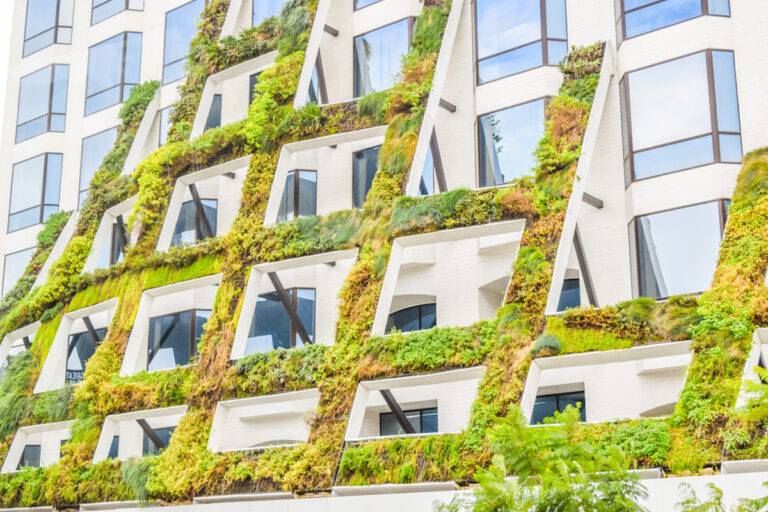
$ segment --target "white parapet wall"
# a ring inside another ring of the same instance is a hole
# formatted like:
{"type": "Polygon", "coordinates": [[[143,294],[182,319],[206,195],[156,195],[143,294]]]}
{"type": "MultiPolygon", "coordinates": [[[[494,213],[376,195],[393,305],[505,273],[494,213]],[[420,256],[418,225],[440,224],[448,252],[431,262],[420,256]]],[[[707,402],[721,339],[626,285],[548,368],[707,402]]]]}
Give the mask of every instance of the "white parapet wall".
{"type": "Polygon", "coordinates": [[[319,392],[316,388],[294,392],[224,401],[218,403],[216,408],[208,444],[209,451],[216,452],[253,450],[285,446],[307,441],[310,433],[309,420],[319,401],[319,392]]]}

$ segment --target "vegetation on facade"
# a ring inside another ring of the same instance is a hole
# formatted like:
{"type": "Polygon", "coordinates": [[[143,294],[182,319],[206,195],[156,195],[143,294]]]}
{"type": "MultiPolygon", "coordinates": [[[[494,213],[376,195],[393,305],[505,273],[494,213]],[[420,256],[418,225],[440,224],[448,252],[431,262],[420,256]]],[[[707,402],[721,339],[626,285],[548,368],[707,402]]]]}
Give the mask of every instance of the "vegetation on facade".
{"type": "MultiPolygon", "coordinates": [[[[43,286],[29,290],[67,216],[53,216],[41,233],[38,251],[19,285],[0,306],[0,336],[29,323],[42,320],[31,351],[12,359],[0,386],[0,454],[5,453],[18,426],[74,419],[73,437],[63,448],[61,461],[52,467],[0,476],[0,502],[3,506],[51,504],[62,507],[79,503],[125,499],[187,500],[196,495],[269,490],[313,491],[343,485],[441,480],[480,481],[489,509],[512,498],[532,503],[534,482],[553,500],[565,499],[568,490],[596,484],[608,497],[623,502],[642,493],[636,482],[626,477],[627,467],[663,466],[677,472],[697,471],[726,455],[740,457],[764,455],[768,413],[757,403],[744,415],[732,410],[753,328],[768,318],[768,297],[761,283],[768,264],[768,151],[747,156],[733,201],[714,287],[698,299],[680,296],[661,303],[642,298],[606,308],[573,310],[556,319],[543,317],[558,242],[602,61],[602,44],[572,50],[562,69],[565,78],[559,94],[547,105],[545,133],[536,151],[538,163],[529,176],[494,190],[459,190],[423,198],[403,197],[451,1],[428,0],[417,22],[411,50],[404,59],[401,79],[388,91],[373,94],[353,104],[292,107],[317,1],[289,0],[280,17],[233,37],[218,39],[229,0],[209,1],[190,51],[188,76],[174,111],[169,142],[143,160],[129,177],[120,173],[144,112],[159,84],[152,82],[136,88],[122,110],[117,142],[94,179],[74,235],[43,286]],[[393,238],[399,236],[510,219],[523,218],[527,223],[503,306],[495,319],[464,328],[438,328],[416,333],[371,337],[370,331],[393,238]],[[695,356],[677,411],[671,418],[582,426],[567,412],[564,427],[526,429],[517,406],[532,357],[620,348],[693,337],[695,356]],[[228,359],[251,265],[352,247],[360,248],[358,258],[342,290],[335,344],[253,355],[232,364],[228,359]],[[376,178],[364,208],[264,227],[263,219],[282,144],[382,124],[388,125],[376,178]],[[467,430],[461,434],[372,441],[345,446],[342,438],[359,380],[483,365],[487,367],[467,430]],[[221,272],[216,302],[193,367],[121,377],[117,376],[143,290],[221,272]],[[261,451],[215,454],[206,450],[214,406],[219,400],[305,389],[318,386],[322,395],[307,444],[261,451]],[[230,231],[222,237],[162,253],[154,251],[173,187],[180,175],[250,154],[241,209],[230,231]],[[63,314],[119,296],[119,301],[108,335],[88,363],[83,384],[35,396],[30,394],[63,314]],[[103,420],[110,414],[184,404],[190,405],[165,452],[142,460],[91,462],[103,420]],[[207,76],[275,49],[278,61],[261,74],[247,119],[188,139],[207,76]],[[128,249],[124,263],[93,273],[81,273],[103,211],[134,195],[138,197],[129,222],[139,228],[139,242],[128,249]],[[504,483],[508,472],[521,477],[517,484],[504,483]]],[[[590,509],[600,497],[583,495],[578,503],[590,509]]]]}

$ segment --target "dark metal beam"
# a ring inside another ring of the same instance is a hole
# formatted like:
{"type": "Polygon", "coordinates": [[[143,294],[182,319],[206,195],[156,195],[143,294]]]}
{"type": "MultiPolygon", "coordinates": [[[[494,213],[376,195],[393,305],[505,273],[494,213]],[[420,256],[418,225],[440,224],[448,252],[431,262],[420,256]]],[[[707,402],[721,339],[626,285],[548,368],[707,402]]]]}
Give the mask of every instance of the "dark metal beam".
{"type": "Polygon", "coordinates": [[[334,37],[336,37],[339,35],[339,31],[336,29],[326,24],[325,23],[323,30],[330,35],[334,37]]]}
{"type": "Polygon", "coordinates": [[[149,425],[145,419],[137,419],[136,422],[155,445],[159,449],[164,449],[168,446],[166,444],[149,425]]]}
{"type": "Polygon", "coordinates": [[[236,173],[234,172],[227,172],[222,175],[230,179],[235,179],[236,177],[236,173]]]}
{"type": "Polygon", "coordinates": [[[581,273],[582,279],[584,283],[590,305],[597,307],[598,304],[586,257],[583,248],[580,237],[578,226],[575,227],[573,243],[581,273]]]}
{"type": "Polygon", "coordinates": [[[414,427],[408,420],[405,414],[389,389],[380,389],[380,393],[398,422],[403,431],[408,434],[412,434],[416,433],[414,427]]]}
{"type": "MultiPolygon", "coordinates": [[[[294,326],[301,339],[304,344],[310,344],[314,342],[309,337],[305,328],[294,306],[280,280],[275,272],[270,272],[267,274],[294,326]]],[[[292,346],[293,344],[293,340],[291,340],[292,346]]]]}
{"type": "Polygon", "coordinates": [[[123,246],[123,253],[125,253],[125,248],[129,247],[129,239],[126,226],[123,218],[122,213],[116,217],[116,221],[118,226],[119,235],[120,235],[123,246]]]}
{"type": "Polygon", "coordinates": [[[102,340],[96,331],[88,315],[82,317],[83,323],[85,324],[86,328],[92,339],[94,346],[98,346],[102,340]]]}
{"type": "Polygon", "coordinates": [[[442,193],[447,192],[447,183],[440,151],[436,134],[436,131],[433,129],[430,139],[430,149],[432,153],[433,164],[438,184],[439,191],[442,193]]]}
{"type": "Polygon", "coordinates": [[[30,348],[32,344],[30,339],[29,336],[24,336],[22,339],[23,344],[26,349],[28,349],[30,348]]]}
{"type": "Polygon", "coordinates": [[[600,199],[586,192],[583,192],[582,200],[586,203],[592,206],[597,209],[602,209],[604,206],[604,202],[600,199]]]}
{"type": "Polygon", "coordinates": [[[195,184],[193,183],[188,186],[194,202],[196,210],[196,216],[202,230],[203,238],[208,238],[213,236],[213,231],[211,226],[205,213],[203,205],[195,184]]]}
{"type": "Polygon", "coordinates": [[[455,113],[457,108],[455,105],[441,98],[439,101],[439,106],[451,113],[455,113]]]}

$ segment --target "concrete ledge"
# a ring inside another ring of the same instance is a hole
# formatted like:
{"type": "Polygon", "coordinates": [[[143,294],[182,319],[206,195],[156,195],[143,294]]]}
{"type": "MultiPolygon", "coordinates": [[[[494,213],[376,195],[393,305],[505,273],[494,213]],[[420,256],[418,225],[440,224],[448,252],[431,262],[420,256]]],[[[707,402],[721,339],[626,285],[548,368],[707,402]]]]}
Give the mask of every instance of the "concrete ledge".
{"type": "Polygon", "coordinates": [[[196,497],[192,500],[194,504],[211,504],[237,502],[264,501],[273,500],[293,499],[295,497],[293,493],[289,492],[265,492],[263,493],[251,493],[224,495],[206,496],[196,497]]]}
{"type": "Polygon", "coordinates": [[[159,507],[162,505],[158,502],[144,502],[136,500],[132,500],[128,501],[99,502],[80,504],[80,510],[83,511],[112,510],[139,507],[145,508],[154,507],[159,507]]]}
{"type": "Polygon", "coordinates": [[[454,491],[459,489],[458,484],[452,480],[445,482],[430,482],[410,484],[387,484],[363,486],[336,486],[332,488],[332,496],[337,497],[374,495],[385,494],[398,494],[428,492],[454,491]]]}
{"type": "Polygon", "coordinates": [[[721,464],[721,474],[740,474],[747,473],[768,472],[768,459],[747,459],[749,460],[727,461],[723,461],[721,464]]]}
{"type": "Polygon", "coordinates": [[[0,508],[0,512],[36,512],[49,511],[53,512],[55,509],[51,506],[42,506],[38,507],[33,507],[11,508],[0,508]]]}

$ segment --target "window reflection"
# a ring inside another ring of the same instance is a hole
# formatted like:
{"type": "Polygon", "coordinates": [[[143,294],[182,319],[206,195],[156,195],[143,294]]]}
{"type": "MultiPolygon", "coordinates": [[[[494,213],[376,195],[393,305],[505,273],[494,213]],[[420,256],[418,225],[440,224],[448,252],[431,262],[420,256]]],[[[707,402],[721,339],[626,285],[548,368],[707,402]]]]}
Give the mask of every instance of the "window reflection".
{"type": "MultiPolygon", "coordinates": [[[[184,202],[181,206],[179,216],[175,225],[171,243],[171,247],[190,244],[194,244],[206,238],[203,218],[198,212],[197,206],[193,200],[184,202]]],[[[214,199],[201,199],[204,217],[208,220],[208,225],[211,229],[211,237],[216,236],[217,222],[217,215],[218,201],[214,199]]]]}
{"type": "MultiPolygon", "coordinates": [[[[155,444],[155,443],[146,432],[143,432],[142,453],[143,456],[159,454],[163,449],[155,444]]],[[[162,440],[166,447],[169,443],[176,426],[171,427],[153,428],[154,433],[162,440]]]]}
{"type": "Polygon", "coordinates": [[[502,185],[522,176],[532,169],[535,164],[534,151],[544,131],[544,118],[545,100],[541,99],[481,116],[478,124],[479,134],[480,168],[479,179],[481,187],[502,185]]]}
{"type": "Polygon", "coordinates": [[[62,155],[57,153],[45,153],[13,165],[10,205],[8,225],[8,233],[44,222],[51,215],[59,211],[59,202],[62,166],[62,155]]]}
{"type": "Polygon", "coordinates": [[[365,96],[373,92],[389,89],[394,83],[400,71],[402,58],[408,52],[410,44],[411,19],[404,19],[354,38],[354,97],[360,97],[365,96]]]}
{"type": "Polygon", "coordinates": [[[631,226],[636,242],[639,288],[639,295],[660,299],[675,295],[701,292],[708,289],[716,266],[723,229],[725,223],[729,201],[716,201],[637,217],[631,226]]]}
{"type": "Polygon", "coordinates": [[[730,16],[729,0],[623,0],[623,14],[618,21],[619,35],[627,39],[695,18],[704,14],[730,16]]]}
{"type": "Polygon", "coordinates": [[[26,267],[30,261],[35,251],[34,247],[11,253],[6,255],[4,260],[2,290],[2,295],[8,293],[16,284],[23,274],[26,267]]]}
{"type": "Polygon", "coordinates": [[[368,194],[370,190],[378,168],[378,160],[381,146],[376,146],[353,153],[353,206],[356,208],[363,208],[368,194]]]}
{"type": "MultiPolygon", "coordinates": [[[[438,433],[438,412],[436,407],[417,409],[403,411],[407,419],[417,434],[434,433],[438,433]]],[[[380,436],[404,435],[405,432],[400,425],[393,412],[379,414],[379,420],[380,436]]]]}
{"type": "Polygon", "coordinates": [[[425,329],[429,329],[436,326],[436,303],[429,303],[410,307],[394,312],[389,315],[385,329],[386,334],[395,330],[406,333],[425,329]]]}
{"type": "Polygon", "coordinates": [[[117,136],[117,128],[111,128],[83,139],[81,152],[80,181],[78,203],[81,207],[87,196],[91,181],[94,176],[101,165],[105,157],[113,147],[117,136]]]}
{"type": "Polygon", "coordinates": [[[161,109],[159,112],[159,137],[158,142],[159,146],[163,146],[167,142],[168,134],[172,124],[170,118],[172,114],[173,110],[172,106],[161,109]]]}
{"type": "Polygon", "coordinates": [[[53,64],[21,78],[20,83],[15,141],[18,143],[46,132],[63,132],[65,127],[69,66],[62,64],[53,64]]]}
{"type": "Polygon", "coordinates": [[[267,19],[272,17],[279,16],[282,8],[286,0],[252,0],[252,25],[257,26],[267,19]]]}
{"type": "Polygon", "coordinates": [[[141,33],[129,32],[124,32],[93,46],[89,49],[88,74],[86,90],[85,113],[87,115],[121,103],[127,99],[131,91],[140,82],[141,45],[142,37],[141,33]]]}
{"type": "MultiPolygon", "coordinates": [[[[94,339],[88,331],[71,334],[68,339],[68,348],[65,379],[65,384],[76,384],[83,381],[85,368],[87,362],[95,352],[99,341],[94,339]]],[[[101,341],[106,337],[107,329],[105,328],[94,329],[98,337],[101,341]]]]}
{"type": "Polygon", "coordinates": [[[37,468],[41,467],[41,445],[34,444],[29,444],[24,446],[17,469],[28,468],[37,468]]]}
{"type": "Polygon", "coordinates": [[[738,163],[741,159],[740,125],[733,53],[728,51],[706,51],[628,73],[622,82],[622,90],[625,161],[628,182],[633,179],[641,179],[718,162],[738,163]]]}
{"type": "Polygon", "coordinates": [[[91,25],[94,25],[123,11],[128,10],[143,10],[144,6],[144,0],[93,0],[91,15],[91,25]]]}
{"type": "Polygon", "coordinates": [[[214,94],[212,98],[211,104],[206,121],[204,128],[204,132],[210,129],[216,128],[221,126],[222,102],[222,94],[214,94]]]}
{"type": "Polygon", "coordinates": [[[163,84],[167,84],[183,78],[186,73],[186,60],[190,43],[195,35],[198,21],[204,7],[204,0],[194,0],[166,13],[163,67],[163,84]]]}
{"type": "Polygon", "coordinates": [[[23,51],[22,57],[26,57],[34,53],[54,44],[70,44],[72,35],[73,15],[74,0],[27,0],[27,5],[23,51]]]}
{"type": "Polygon", "coordinates": [[[202,336],[204,326],[211,314],[211,310],[190,310],[181,312],[150,318],[149,327],[147,370],[152,371],[170,369],[189,364],[191,359],[197,352],[197,346],[202,336]]]}
{"type": "Polygon", "coordinates": [[[583,390],[578,392],[553,394],[537,396],[534,405],[531,420],[531,425],[543,424],[545,419],[554,417],[555,412],[563,413],[568,406],[576,407],[580,404],[580,421],[586,421],[585,394],[583,390]]]}
{"type": "Polygon", "coordinates": [[[569,278],[564,280],[559,299],[557,310],[559,312],[571,308],[577,308],[581,306],[580,297],[580,282],[579,278],[569,278]]]}
{"type": "MultiPolygon", "coordinates": [[[[245,355],[268,352],[279,348],[286,349],[304,345],[300,333],[300,329],[292,320],[282,300],[276,291],[259,295],[255,308],[246,346],[245,355]]],[[[288,299],[297,314],[302,326],[311,341],[315,340],[315,316],[316,290],[309,288],[292,288],[285,290],[288,299]]]]}
{"type": "Polygon", "coordinates": [[[544,2],[537,0],[477,0],[475,7],[476,13],[477,78],[479,84],[494,80],[544,65],[557,65],[567,56],[567,30],[565,0],[548,0],[544,2]]]}
{"type": "Polygon", "coordinates": [[[317,175],[316,171],[304,170],[294,170],[287,173],[285,186],[283,192],[277,218],[278,223],[294,219],[299,217],[315,215],[317,210],[317,175]]]}

